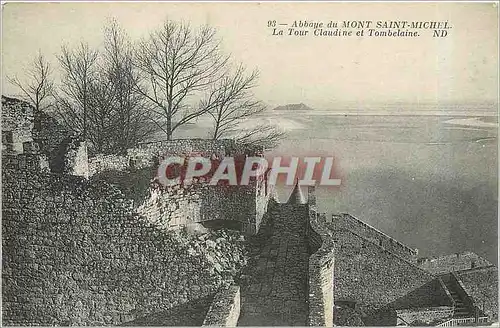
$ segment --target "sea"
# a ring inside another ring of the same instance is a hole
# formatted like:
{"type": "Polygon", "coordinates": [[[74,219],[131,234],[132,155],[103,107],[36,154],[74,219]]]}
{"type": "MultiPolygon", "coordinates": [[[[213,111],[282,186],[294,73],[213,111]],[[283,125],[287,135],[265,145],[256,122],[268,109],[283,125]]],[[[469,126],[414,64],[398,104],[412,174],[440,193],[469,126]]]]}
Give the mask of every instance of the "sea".
{"type": "MultiPolygon", "coordinates": [[[[418,248],[420,257],[430,257],[465,251],[472,251],[496,264],[498,256],[498,123],[497,106],[455,106],[451,108],[425,109],[408,106],[377,109],[354,110],[350,108],[337,110],[289,111],[268,111],[247,122],[246,127],[262,124],[273,124],[286,133],[278,146],[267,153],[271,156],[333,156],[335,169],[331,176],[341,178],[342,182],[340,187],[317,187],[317,201],[319,210],[326,213],[348,213],[373,226],[412,248],[418,248]]],[[[199,120],[181,131],[181,137],[202,137],[211,122],[199,120]]],[[[280,200],[285,202],[292,189],[288,186],[277,185],[280,200]]]]}

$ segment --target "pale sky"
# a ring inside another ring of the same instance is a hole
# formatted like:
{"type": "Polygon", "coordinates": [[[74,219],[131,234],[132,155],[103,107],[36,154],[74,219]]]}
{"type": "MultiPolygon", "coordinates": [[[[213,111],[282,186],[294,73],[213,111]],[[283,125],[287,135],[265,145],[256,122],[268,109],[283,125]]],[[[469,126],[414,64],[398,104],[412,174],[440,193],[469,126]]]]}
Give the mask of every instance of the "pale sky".
{"type": "Polygon", "coordinates": [[[115,17],[133,39],[137,40],[159,25],[167,18],[191,22],[195,26],[206,23],[218,29],[218,34],[223,40],[224,50],[231,54],[235,63],[242,62],[249,68],[258,68],[261,74],[259,84],[255,91],[257,97],[271,105],[302,102],[319,109],[340,109],[338,104],[349,102],[362,104],[402,102],[457,103],[498,101],[498,8],[492,3],[177,3],[9,3],[3,6],[2,19],[2,90],[4,94],[13,94],[14,88],[5,82],[5,75],[21,75],[39,49],[57,66],[56,55],[64,43],[75,44],[83,40],[98,47],[102,40],[102,28],[107,18],[115,17]],[[438,21],[447,20],[452,27],[445,38],[432,38],[432,30],[420,30],[422,36],[414,38],[374,37],[282,37],[272,36],[267,24],[269,20],[291,24],[296,20],[321,21],[367,20],[438,21]]]}

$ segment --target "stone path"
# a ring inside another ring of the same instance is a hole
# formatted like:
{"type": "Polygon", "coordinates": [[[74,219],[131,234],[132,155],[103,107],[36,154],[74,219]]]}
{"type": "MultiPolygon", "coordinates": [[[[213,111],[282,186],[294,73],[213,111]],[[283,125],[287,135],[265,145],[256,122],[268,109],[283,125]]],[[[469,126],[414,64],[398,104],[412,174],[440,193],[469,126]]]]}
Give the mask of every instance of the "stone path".
{"type": "Polygon", "coordinates": [[[249,266],[251,269],[247,283],[241,285],[241,311],[238,326],[306,326],[308,313],[307,298],[307,282],[308,260],[306,237],[307,210],[305,205],[279,204],[270,214],[270,238],[264,239],[258,255],[253,258],[249,266]]]}

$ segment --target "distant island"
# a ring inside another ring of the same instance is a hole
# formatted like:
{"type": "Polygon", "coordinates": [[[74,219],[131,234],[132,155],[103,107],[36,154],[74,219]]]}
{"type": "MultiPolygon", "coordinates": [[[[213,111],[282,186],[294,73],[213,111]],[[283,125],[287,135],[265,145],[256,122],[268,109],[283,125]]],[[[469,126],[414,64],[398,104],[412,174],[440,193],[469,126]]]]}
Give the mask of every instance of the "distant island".
{"type": "Polygon", "coordinates": [[[276,107],[272,110],[279,110],[298,111],[308,111],[313,110],[312,108],[308,106],[303,103],[299,103],[301,104],[289,104],[276,107]]]}

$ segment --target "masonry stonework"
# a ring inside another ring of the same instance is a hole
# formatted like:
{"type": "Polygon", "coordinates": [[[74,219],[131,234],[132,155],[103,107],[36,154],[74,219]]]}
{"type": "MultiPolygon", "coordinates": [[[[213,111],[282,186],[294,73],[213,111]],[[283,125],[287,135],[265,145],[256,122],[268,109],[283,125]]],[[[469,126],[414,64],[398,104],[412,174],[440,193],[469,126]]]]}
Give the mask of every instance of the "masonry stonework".
{"type": "Polygon", "coordinates": [[[26,103],[13,98],[2,96],[2,134],[5,130],[10,132],[9,142],[12,143],[13,152],[22,153],[23,151],[23,143],[29,141],[33,141],[33,136],[32,132],[34,127],[34,110],[32,106],[27,106],[26,103]]]}
{"type": "Polygon", "coordinates": [[[391,302],[432,279],[431,275],[410,262],[391,253],[370,241],[363,238],[346,229],[335,229],[334,235],[336,246],[335,251],[336,263],[335,270],[336,274],[335,285],[335,299],[341,301],[355,301],[358,309],[366,316],[371,311],[391,302]]]}
{"type": "Polygon", "coordinates": [[[90,182],[80,177],[36,172],[32,169],[38,165],[36,157],[23,155],[27,159],[23,162],[15,158],[5,158],[2,172],[3,214],[2,223],[3,241],[3,323],[13,325],[99,325],[120,324],[174,306],[215,293],[222,286],[232,283],[232,279],[244,262],[243,248],[237,236],[214,232],[207,235],[202,240],[185,237],[161,229],[134,213],[132,202],[117,188],[104,182],[90,182]],[[20,163],[25,163],[22,171],[20,163]]]}
{"type": "MultiPolygon", "coordinates": [[[[160,186],[158,182],[152,184],[149,199],[145,199],[145,204],[141,207],[141,211],[146,211],[147,216],[165,226],[169,226],[173,228],[186,226],[205,225],[210,227],[226,225],[249,234],[256,234],[258,230],[264,214],[267,210],[267,206],[271,193],[271,189],[266,182],[266,177],[260,176],[244,186],[217,185],[213,186],[203,179],[197,179],[195,183],[188,185],[160,186]]],[[[262,156],[258,149],[249,149],[245,146],[236,144],[233,140],[226,139],[220,140],[188,139],[161,141],[142,144],[135,148],[128,150],[127,156],[109,155],[97,155],[89,159],[89,171],[92,176],[106,176],[110,172],[118,171],[134,173],[139,170],[150,169],[150,175],[144,178],[156,182],[158,174],[157,169],[160,162],[167,156],[176,156],[180,157],[201,156],[212,159],[222,159],[227,156],[236,156],[243,160],[248,156],[262,156]]],[[[112,183],[115,181],[106,179],[112,183]]]]}

